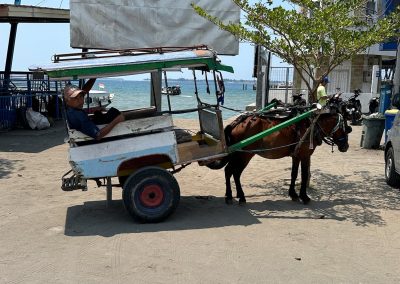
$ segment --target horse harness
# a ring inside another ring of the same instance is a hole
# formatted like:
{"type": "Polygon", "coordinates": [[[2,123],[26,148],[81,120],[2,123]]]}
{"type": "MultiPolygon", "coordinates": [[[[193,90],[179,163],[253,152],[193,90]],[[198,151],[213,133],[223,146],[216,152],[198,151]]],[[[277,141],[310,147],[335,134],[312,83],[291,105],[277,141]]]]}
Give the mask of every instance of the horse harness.
{"type": "MultiPolygon", "coordinates": [[[[340,129],[346,130],[345,122],[343,116],[337,112],[338,115],[337,122],[335,126],[330,132],[329,134],[325,132],[318,122],[319,116],[324,113],[320,113],[312,119],[309,118],[310,124],[305,133],[301,136],[299,125],[296,123],[295,125],[298,138],[298,142],[297,142],[279,147],[280,148],[288,147],[296,145],[293,152],[292,156],[297,155],[300,147],[306,141],[307,137],[310,137],[309,141],[310,143],[310,149],[314,149],[314,140],[315,138],[318,146],[322,144],[322,141],[331,146],[332,146],[332,153],[333,151],[333,146],[338,142],[343,140],[347,140],[347,136],[342,138],[337,139],[336,143],[332,136],[332,135],[340,129]]],[[[288,112],[284,115],[279,115],[275,112],[266,114],[248,112],[244,113],[237,118],[229,125],[230,131],[249,117],[252,116],[251,120],[259,118],[265,118],[276,119],[290,117],[296,115],[292,112],[288,113],[288,112]]],[[[244,152],[250,152],[255,153],[273,150],[278,148],[272,148],[270,149],[240,150],[237,151],[244,152]]]]}

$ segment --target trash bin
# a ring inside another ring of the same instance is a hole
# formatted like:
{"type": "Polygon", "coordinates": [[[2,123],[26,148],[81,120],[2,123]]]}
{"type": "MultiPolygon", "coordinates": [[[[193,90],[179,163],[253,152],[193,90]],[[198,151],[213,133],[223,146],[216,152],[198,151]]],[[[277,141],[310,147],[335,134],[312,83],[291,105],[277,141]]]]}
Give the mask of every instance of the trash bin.
{"type": "Polygon", "coordinates": [[[379,102],[380,102],[379,108],[379,112],[383,114],[385,113],[385,112],[389,107],[391,102],[392,86],[393,85],[387,84],[382,86],[380,90],[380,98],[379,102]]]}
{"type": "Polygon", "coordinates": [[[364,117],[363,122],[363,127],[360,146],[366,149],[375,149],[379,148],[383,132],[385,128],[385,118],[383,117],[364,117]]]}
{"type": "Polygon", "coordinates": [[[387,134],[388,130],[390,130],[393,124],[395,117],[399,110],[397,109],[391,109],[393,110],[389,110],[385,111],[385,145],[387,141],[387,134]]]}

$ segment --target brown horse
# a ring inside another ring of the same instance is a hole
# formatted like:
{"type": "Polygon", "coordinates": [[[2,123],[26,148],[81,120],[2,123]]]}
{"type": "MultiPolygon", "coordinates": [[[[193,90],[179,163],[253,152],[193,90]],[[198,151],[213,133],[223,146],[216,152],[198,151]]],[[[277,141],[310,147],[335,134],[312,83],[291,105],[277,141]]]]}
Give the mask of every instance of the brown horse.
{"type": "MultiPolygon", "coordinates": [[[[319,114],[315,113],[313,117],[309,119],[304,119],[297,123],[282,129],[253,143],[239,151],[234,152],[220,160],[207,164],[210,169],[220,169],[225,166],[226,189],[225,200],[228,205],[232,203],[232,193],[230,179],[233,175],[236,186],[237,196],[239,199],[239,204],[245,203],[246,199],[241,185],[240,178],[241,174],[255,154],[268,159],[279,159],[284,157],[291,156],[292,160],[291,183],[289,189],[289,195],[292,200],[296,201],[300,198],[306,205],[311,199],[307,196],[306,189],[310,175],[310,159],[317,145],[321,145],[323,140],[331,145],[336,144],[340,152],[346,152],[348,148],[348,135],[351,131],[351,127],[347,125],[341,114],[328,112],[319,114]],[[298,173],[298,168],[301,163],[301,183],[300,196],[295,192],[295,183],[298,173]]],[[[225,133],[227,144],[231,145],[254,135],[272,127],[290,118],[277,117],[273,112],[268,114],[246,114],[241,116],[225,128],[225,133]]]]}

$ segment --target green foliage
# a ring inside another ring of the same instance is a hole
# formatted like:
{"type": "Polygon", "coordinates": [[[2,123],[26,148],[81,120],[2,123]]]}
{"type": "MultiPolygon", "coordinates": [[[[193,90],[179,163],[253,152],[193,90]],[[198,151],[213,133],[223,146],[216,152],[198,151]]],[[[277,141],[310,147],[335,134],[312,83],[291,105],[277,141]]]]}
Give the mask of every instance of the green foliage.
{"type": "Polygon", "coordinates": [[[240,40],[259,44],[294,66],[308,87],[310,94],[314,93],[322,77],[327,75],[336,67],[345,61],[362,52],[372,45],[383,42],[393,37],[399,37],[400,19],[400,6],[396,11],[385,17],[369,16],[365,15],[366,0],[323,0],[322,3],[310,0],[296,0],[286,1],[292,5],[294,9],[289,10],[279,6],[274,6],[274,1],[261,1],[251,5],[248,0],[231,0],[239,6],[244,13],[244,23],[225,23],[220,19],[212,16],[202,8],[192,3],[192,6],[199,15],[211,21],[222,29],[231,33],[240,40]],[[310,83],[305,73],[312,79],[312,85],[310,83]]]}

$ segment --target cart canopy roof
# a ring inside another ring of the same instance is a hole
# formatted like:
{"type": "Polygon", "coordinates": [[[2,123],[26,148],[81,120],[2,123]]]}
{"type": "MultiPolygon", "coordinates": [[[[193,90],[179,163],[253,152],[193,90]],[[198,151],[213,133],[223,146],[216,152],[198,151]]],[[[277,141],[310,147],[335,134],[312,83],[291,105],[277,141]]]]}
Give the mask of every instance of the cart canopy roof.
{"type": "Polygon", "coordinates": [[[53,57],[54,62],[47,65],[37,65],[29,67],[29,70],[35,72],[44,72],[51,78],[58,80],[73,80],[89,78],[113,77],[153,72],[160,70],[164,70],[182,68],[187,68],[203,70],[209,70],[224,71],[233,73],[233,67],[221,64],[215,52],[208,49],[193,49],[191,50],[184,50],[161,52],[155,52],[132,50],[106,51],[100,51],[81,53],[76,53],[57,55],[53,57]]]}

